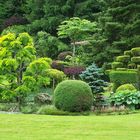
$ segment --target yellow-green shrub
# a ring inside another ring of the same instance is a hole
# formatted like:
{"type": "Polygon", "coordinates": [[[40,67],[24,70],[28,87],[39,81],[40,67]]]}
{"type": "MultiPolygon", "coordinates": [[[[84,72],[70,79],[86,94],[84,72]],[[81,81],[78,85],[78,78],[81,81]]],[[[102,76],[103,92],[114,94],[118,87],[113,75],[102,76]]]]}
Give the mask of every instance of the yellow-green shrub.
{"type": "Polygon", "coordinates": [[[132,91],[137,89],[131,84],[124,84],[120,86],[119,86],[116,91],[117,92],[125,90],[127,90],[132,91]]]}
{"type": "Polygon", "coordinates": [[[140,56],[138,57],[132,57],[131,60],[133,63],[137,63],[138,64],[139,63],[140,65],[140,56]]]}
{"type": "Polygon", "coordinates": [[[119,62],[113,62],[112,65],[112,69],[120,68],[123,67],[123,63],[119,62]]]}
{"type": "Polygon", "coordinates": [[[132,52],[133,56],[140,56],[140,47],[136,47],[138,48],[132,48],[131,50],[131,54],[132,52]]]}
{"type": "Polygon", "coordinates": [[[129,62],[130,58],[130,56],[128,55],[124,55],[122,56],[118,56],[116,59],[116,61],[120,62],[124,62],[125,63],[129,62]]]}

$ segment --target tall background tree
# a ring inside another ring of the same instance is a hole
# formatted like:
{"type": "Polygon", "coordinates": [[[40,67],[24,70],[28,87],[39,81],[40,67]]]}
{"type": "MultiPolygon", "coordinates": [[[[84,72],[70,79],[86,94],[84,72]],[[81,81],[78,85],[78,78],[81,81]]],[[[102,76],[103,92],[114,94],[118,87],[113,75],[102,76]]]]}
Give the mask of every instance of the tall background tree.
{"type": "MultiPolygon", "coordinates": [[[[94,34],[92,38],[90,38],[92,45],[86,47],[83,51],[86,58],[86,64],[90,64],[94,61],[98,66],[106,66],[105,63],[107,64],[113,61],[114,57],[122,53],[123,51],[131,49],[132,47],[136,47],[140,45],[140,4],[139,0],[17,0],[9,0],[5,1],[0,1],[0,25],[4,28],[3,23],[6,23],[5,27],[17,24],[25,24],[22,20],[15,22],[15,17],[8,21],[8,23],[4,21],[12,16],[22,16],[20,17],[25,18],[29,21],[26,26],[14,27],[19,31],[26,31],[33,35],[40,31],[44,31],[52,35],[56,36],[57,30],[56,30],[62,21],[67,20],[72,17],[78,17],[92,21],[96,21],[98,24],[98,31],[94,34]],[[13,22],[13,24],[10,23],[13,22]]],[[[61,40],[67,43],[69,41],[66,39],[61,40]]]]}
{"type": "Polygon", "coordinates": [[[123,51],[131,49],[132,47],[136,47],[140,45],[140,1],[132,0],[104,0],[104,7],[103,11],[99,14],[97,22],[100,29],[92,39],[93,46],[92,51],[92,56],[94,60],[97,64],[101,66],[106,62],[111,62],[114,58],[115,56],[123,53],[123,51]]]}

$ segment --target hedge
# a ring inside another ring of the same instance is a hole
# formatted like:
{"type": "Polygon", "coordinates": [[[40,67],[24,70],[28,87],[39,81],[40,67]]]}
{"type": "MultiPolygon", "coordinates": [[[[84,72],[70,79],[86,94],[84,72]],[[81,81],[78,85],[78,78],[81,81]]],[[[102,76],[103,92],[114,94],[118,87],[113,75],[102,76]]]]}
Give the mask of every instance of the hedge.
{"type": "Polygon", "coordinates": [[[138,64],[139,63],[140,65],[140,56],[138,57],[132,57],[131,60],[133,63],[137,63],[138,64]]]}
{"type": "Polygon", "coordinates": [[[133,84],[131,83],[138,83],[139,80],[138,73],[134,71],[129,71],[131,70],[127,71],[129,70],[125,71],[111,71],[109,74],[109,75],[111,82],[115,83],[114,84],[113,91],[115,92],[118,87],[123,84],[129,83],[133,84]]]}
{"type": "Polygon", "coordinates": [[[120,68],[123,67],[123,63],[121,62],[113,62],[112,65],[112,69],[120,68]]]}
{"type": "Polygon", "coordinates": [[[131,51],[132,55],[135,56],[140,56],[140,47],[136,47],[138,48],[132,48],[131,51]]]}
{"type": "Polygon", "coordinates": [[[128,55],[124,55],[122,56],[118,56],[116,59],[117,62],[122,62],[126,63],[129,62],[130,58],[130,56],[128,55]]]}
{"type": "Polygon", "coordinates": [[[132,55],[131,50],[127,51],[124,51],[124,55],[128,55],[131,56],[132,55]]]}
{"type": "Polygon", "coordinates": [[[138,81],[138,77],[137,79],[138,75],[137,72],[133,71],[127,71],[129,70],[125,71],[111,71],[109,75],[110,77],[111,82],[118,82],[122,84],[129,83],[136,83],[138,81]]]}

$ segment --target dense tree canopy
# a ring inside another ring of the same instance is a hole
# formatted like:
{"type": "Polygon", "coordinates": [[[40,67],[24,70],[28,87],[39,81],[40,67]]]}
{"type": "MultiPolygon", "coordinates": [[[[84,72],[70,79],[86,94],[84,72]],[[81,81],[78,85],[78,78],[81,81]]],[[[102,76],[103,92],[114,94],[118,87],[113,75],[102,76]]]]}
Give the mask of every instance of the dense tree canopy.
{"type": "MultiPolygon", "coordinates": [[[[24,31],[28,32],[34,36],[36,36],[37,32],[42,31],[48,33],[57,37],[57,29],[61,22],[68,19],[73,17],[77,17],[88,20],[92,21],[97,22],[98,29],[94,35],[90,39],[92,45],[88,46],[83,49],[83,55],[86,56],[86,64],[91,64],[93,61],[100,66],[106,66],[108,63],[113,61],[114,57],[120,54],[124,51],[140,45],[140,33],[139,35],[140,29],[140,4],[139,0],[79,0],[17,0],[19,1],[11,0],[10,0],[0,2],[0,24],[2,28],[9,26],[17,24],[26,24],[26,26],[23,25],[11,27],[13,29],[8,31],[13,31],[20,32],[24,31]],[[29,21],[27,23],[25,19],[29,21]]],[[[34,40],[37,42],[37,46],[40,45],[41,38],[39,36],[40,40],[34,40]]],[[[67,39],[63,39],[65,43],[69,41],[67,39]]],[[[57,47],[53,47],[57,49],[57,47]]]]}
{"type": "Polygon", "coordinates": [[[100,29],[97,33],[93,38],[92,43],[93,41],[93,58],[95,62],[101,65],[106,62],[112,61],[114,57],[115,56],[121,53],[126,50],[128,50],[134,47],[136,47],[140,45],[140,13],[140,1],[132,0],[104,0],[104,4],[105,9],[98,17],[98,26],[100,29]]]}

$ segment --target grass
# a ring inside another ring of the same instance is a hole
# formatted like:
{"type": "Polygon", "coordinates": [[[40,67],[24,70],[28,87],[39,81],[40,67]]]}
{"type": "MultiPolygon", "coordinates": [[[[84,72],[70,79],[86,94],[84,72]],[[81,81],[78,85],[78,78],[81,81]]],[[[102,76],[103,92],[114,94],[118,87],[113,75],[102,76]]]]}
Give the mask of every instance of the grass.
{"type": "Polygon", "coordinates": [[[103,140],[139,140],[140,138],[140,114],[127,115],[117,116],[56,116],[34,115],[17,115],[1,114],[0,117],[0,140],[103,140]]]}

